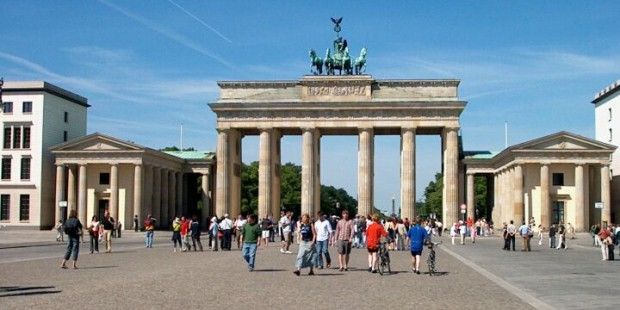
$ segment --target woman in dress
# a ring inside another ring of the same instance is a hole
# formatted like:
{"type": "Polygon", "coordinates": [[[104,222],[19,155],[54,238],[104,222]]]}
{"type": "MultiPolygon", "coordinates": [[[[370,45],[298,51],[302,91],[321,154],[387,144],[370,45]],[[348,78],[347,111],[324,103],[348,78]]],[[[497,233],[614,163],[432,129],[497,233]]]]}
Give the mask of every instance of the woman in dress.
{"type": "Polygon", "coordinates": [[[313,267],[314,267],[316,252],[315,248],[316,238],[316,231],[314,226],[311,222],[310,217],[308,213],[304,213],[299,224],[297,238],[299,244],[299,248],[296,263],[296,269],[293,273],[299,277],[302,268],[310,267],[308,275],[314,275],[313,267]]]}
{"type": "Polygon", "coordinates": [[[90,237],[90,253],[93,254],[95,250],[97,253],[99,252],[98,248],[99,238],[100,223],[98,219],[98,216],[94,215],[91,219],[90,225],[89,225],[88,229],[90,237]]]}

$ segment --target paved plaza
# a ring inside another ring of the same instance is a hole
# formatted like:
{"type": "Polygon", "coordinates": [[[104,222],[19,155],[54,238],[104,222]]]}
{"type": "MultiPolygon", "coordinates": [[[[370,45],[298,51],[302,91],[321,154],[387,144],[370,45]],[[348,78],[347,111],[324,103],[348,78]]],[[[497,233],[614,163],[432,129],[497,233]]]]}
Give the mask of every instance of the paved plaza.
{"type": "MultiPolygon", "coordinates": [[[[409,252],[391,252],[393,274],[384,276],[366,272],[366,250],[353,250],[350,272],[340,272],[336,269],[317,270],[317,275],[296,277],[292,273],[296,255],[281,255],[276,244],[258,250],[256,271],[249,274],[238,250],[223,252],[172,253],[168,233],[158,232],[154,249],[144,249],[142,243],[142,233],[125,232],[122,239],[114,239],[114,253],[90,255],[86,244],[82,245],[78,270],[62,270],[57,266],[66,246],[42,240],[44,236],[54,237],[53,232],[36,233],[38,242],[26,247],[10,247],[7,232],[2,232],[0,256],[0,303],[3,309],[32,308],[61,309],[69,302],[101,307],[112,303],[122,309],[131,307],[141,309],[170,307],[185,304],[238,308],[246,308],[250,303],[255,307],[272,307],[277,309],[293,307],[326,309],[349,308],[363,309],[397,302],[400,307],[411,308],[415,307],[475,309],[486,308],[518,309],[537,308],[582,309],[589,308],[610,309],[620,301],[620,290],[613,285],[620,273],[617,262],[600,262],[599,251],[589,246],[588,235],[583,235],[569,244],[569,250],[552,250],[535,245],[531,253],[501,251],[499,238],[480,239],[475,245],[451,245],[448,239],[444,239],[437,256],[440,276],[414,275],[409,270],[409,252]]],[[[331,247],[332,259],[336,259],[335,250],[331,247]]]]}

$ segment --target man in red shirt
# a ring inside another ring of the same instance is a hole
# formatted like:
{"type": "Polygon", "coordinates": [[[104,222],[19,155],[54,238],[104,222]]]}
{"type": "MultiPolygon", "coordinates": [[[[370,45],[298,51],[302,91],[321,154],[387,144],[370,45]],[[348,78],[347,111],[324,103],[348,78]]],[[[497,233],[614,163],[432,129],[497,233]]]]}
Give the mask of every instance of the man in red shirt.
{"type": "Polygon", "coordinates": [[[189,240],[188,235],[190,223],[189,222],[185,217],[181,217],[181,229],[180,234],[181,232],[182,246],[182,250],[183,252],[187,251],[191,249],[191,247],[189,244],[189,240]]]}
{"type": "Polygon", "coordinates": [[[610,237],[610,234],[607,227],[605,227],[599,232],[598,236],[601,240],[600,247],[601,245],[602,261],[609,260],[609,254],[607,238],[610,237]]]}
{"type": "Polygon", "coordinates": [[[367,227],[366,232],[366,241],[368,253],[368,261],[369,265],[368,272],[376,273],[377,258],[377,254],[379,247],[380,237],[386,237],[387,233],[384,228],[379,222],[379,216],[375,214],[372,217],[372,223],[367,227]]]}

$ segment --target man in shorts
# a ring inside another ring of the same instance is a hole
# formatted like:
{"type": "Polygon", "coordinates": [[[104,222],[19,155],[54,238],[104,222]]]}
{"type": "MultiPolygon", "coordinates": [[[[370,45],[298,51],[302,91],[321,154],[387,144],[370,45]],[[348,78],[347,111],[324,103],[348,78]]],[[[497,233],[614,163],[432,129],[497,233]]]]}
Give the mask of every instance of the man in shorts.
{"type": "Polygon", "coordinates": [[[289,249],[292,241],[291,218],[291,212],[287,211],[279,220],[279,225],[281,229],[280,232],[282,236],[282,246],[280,252],[284,254],[293,254],[289,249]]]}
{"type": "Polygon", "coordinates": [[[273,224],[269,218],[265,217],[261,222],[260,226],[262,231],[261,238],[264,244],[266,247],[270,237],[270,232],[273,226],[273,224]]]}
{"type": "Polygon", "coordinates": [[[335,235],[336,241],[336,246],[339,258],[339,271],[348,271],[348,265],[354,231],[353,226],[353,221],[349,219],[349,214],[347,210],[342,211],[342,218],[337,222],[335,235]]]}
{"type": "Polygon", "coordinates": [[[421,227],[421,222],[420,218],[415,220],[415,225],[411,227],[408,233],[408,236],[410,240],[410,247],[412,258],[412,272],[420,275],[419,265],[420,265],[422,250],[423,250],[424,242],[428,235],[428,233],[425,228],[421,227]]]}

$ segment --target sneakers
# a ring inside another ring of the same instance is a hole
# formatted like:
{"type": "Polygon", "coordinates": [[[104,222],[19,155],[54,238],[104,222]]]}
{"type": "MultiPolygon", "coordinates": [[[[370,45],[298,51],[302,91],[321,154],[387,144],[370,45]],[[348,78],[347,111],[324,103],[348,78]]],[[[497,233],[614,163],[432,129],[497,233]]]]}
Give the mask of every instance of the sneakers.
{"type": "Polygon", "coordinates": [[[370,267],[368,267],[368,272],[372,272],[372,268],[370,267]]]}
{"type": "Polygon", "coordinates": [[[314,275],[314,271],[312,270],[310,270],[308,274],[310,276],[314,275]]]}
{"type": "Polygon", "coordinates": [[[300,271],[298,270],[296,270],[292,272],[297,276],[300,276],[300,271]]]}
{"type": "Polygon", "coordinates": [[[284,254],[285,253],[284,249],[280,248],[280,253],[284,254]]]}
{"type": "Polygon", "coordinates": [[[290,251],[285,251],[284,253],[288,254],[292,254],[292,252],[290,251]]]}

